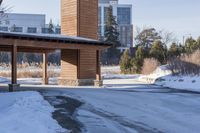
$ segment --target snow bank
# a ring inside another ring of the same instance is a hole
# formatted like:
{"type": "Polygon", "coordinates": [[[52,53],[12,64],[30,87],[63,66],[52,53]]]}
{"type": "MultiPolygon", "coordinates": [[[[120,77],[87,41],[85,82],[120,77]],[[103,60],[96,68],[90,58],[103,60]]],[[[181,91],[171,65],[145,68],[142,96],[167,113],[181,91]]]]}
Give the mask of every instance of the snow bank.
{"type": "Polygon", "coordinates": [[[148,75],[141,76],[139,79],[142,81],[148,82],[149,83],[153,83],[157,85],[161,85],[161,86],[173,88],[178,89],[188,90],[193,91],[199,91],[200,93],[200,77],[198,76],[182,75],[184,76],[177,75],[179,76],[174,76],[172,75],[170,70],[168,69],[168,65],[164,65],[157,68],[152,74],[148,75]]]}
{"type": "Polygon", "coordinates": [[[144,82],[153,83],[159,78],[167,75],[171,75],[171,71],[169,70],[168,69],[168,65],[165,65],[158,67],[152,74],[148,75],[144,75],[139,77],[139,80],[144,82]]]}
{"type": "Polygon", "coordinates": [[[52,117],[52,113],[54,110],[54,108],[50,106],[48,102],[44,100],[42,96],[37,92],[18,92],[16,93],[1,93],[0,96],[0,133],[51,133],[60,132],[63,130],[58,124],[52,117]]]}
{"type": "Polygon", "coordinates": [[[167,87],[178,89],[188,90],[192,91],[196,91],[200,92],[200,77],[198,76],[177,76],[167,75],[169,76],[165,76],[158,79],[155,83],[155,84],[160,85],[167,87]]]}

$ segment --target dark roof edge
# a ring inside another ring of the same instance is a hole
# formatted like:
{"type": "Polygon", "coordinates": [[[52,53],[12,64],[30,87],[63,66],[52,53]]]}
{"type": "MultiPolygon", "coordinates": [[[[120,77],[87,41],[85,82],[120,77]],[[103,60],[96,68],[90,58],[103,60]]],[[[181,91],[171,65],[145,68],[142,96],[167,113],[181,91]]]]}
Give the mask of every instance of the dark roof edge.
{"type": "Polygon", "coordinates": [[[30,40],[47,41],[58,42],[74,44],[75,43],[77,43],[91,45],[105,46],[108,47],[112,46],[114,44],[110,44],[103,42],[99,41],[86,38],[78,37],[74,37],[61,35],[47,34],[37,34],[21,33],[5,32],[0,32],[0,38],[6,38],[23,39],[23,40],[26,39],[30,40]]]}

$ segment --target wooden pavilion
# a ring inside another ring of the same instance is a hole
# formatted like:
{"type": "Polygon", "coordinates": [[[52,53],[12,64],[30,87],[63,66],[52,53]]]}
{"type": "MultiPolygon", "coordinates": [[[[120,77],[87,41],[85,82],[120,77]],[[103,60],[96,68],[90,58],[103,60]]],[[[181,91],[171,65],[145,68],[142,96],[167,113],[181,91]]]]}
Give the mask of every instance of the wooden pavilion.
{"type": "Polygon", "coordinates": [[[61,31],[62,35],[38,34],[11,33],[7,32],[0,32],[0,51],[10,51],[12,56],[11,55],[12,72],[10,89],[17,85],[17,52],[43,53],[43,80],[44,84],[48,84],[48,77],[47,70],[48,62],[47,57],[48,53],[57,50],[61,50],[61,76],[59,79],[59,84],[64,85],[74,86],[87,85],[92,85],[101,86],[102,84],[100,66],[100,51],[109,47],[110,47],[110,44],[106,44],[102,42],[97,41],[98,25],[98,0],[61,0],[61,31]]]}

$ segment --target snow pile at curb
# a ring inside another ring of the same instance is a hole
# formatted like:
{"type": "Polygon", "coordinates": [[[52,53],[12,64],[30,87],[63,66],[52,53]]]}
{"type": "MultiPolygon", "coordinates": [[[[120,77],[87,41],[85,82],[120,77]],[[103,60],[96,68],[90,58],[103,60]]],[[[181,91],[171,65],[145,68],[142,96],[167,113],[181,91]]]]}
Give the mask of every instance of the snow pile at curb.
{"type": "Polygon", "coordinates": [[[168,69],[168,65],[165,65],[158,67],[152,74],[148,75],[144,75],[139,77],[139,80],[143,82],[151,83],[155,83],[155,81],[159,78],[167,75],[171,75],[171,71],[168,69]]]}
{"type": "Polygon", "coordinates": [[[200,77],[198,76],[175,76],[167,75],[169,76],[165,76],[158,79],[155,83],[155,84],[160,85],[166,87],[174,88],[176,89],[180,89],[192,91],[196,91],[200,92],[200,77]]]}
{"type": "Polygon", "coordinates": [[[54,108],[50,106],[50,104],[46,101],[43,98],[38,92],[18,92],[16,93],[1,93],[0,96],[0,125],[0,133],[52,133],[64,131],[63,130],[58,124],[52,117],[52,113],[54,110],[54,108]]]}
{"type": "Polygon", "coordinates": [[[144,75],[139,78],[139,80],[145,82],[153,84],[160,85],[166,87],[178,89],[188,90],[193,91],[199,91],[200,93],[200,77],[198,76],[194,76],[186,75],[182,76],[178,75],[176,76],[172,76],[171,72],[168,68],[168,65],[164,65],[157,68],[152,74],[148,75],[144,75]]]}

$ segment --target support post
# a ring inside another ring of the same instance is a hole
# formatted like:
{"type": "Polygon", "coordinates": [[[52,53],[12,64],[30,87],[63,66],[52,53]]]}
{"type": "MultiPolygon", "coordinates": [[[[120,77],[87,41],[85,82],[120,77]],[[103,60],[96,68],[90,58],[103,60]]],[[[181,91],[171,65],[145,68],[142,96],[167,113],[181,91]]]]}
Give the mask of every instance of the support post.
{"type": "Polygon", "coordinates": [[[80,79],[80,49],[78,49],[77,52],[77,79],[80,79]]]}
{"type": "Polygon", "coordinates": [[[11,72],[11,84],[9,84],[9,92],[13,92],[15,87],[19,86],[17,84],[17,46],[15,45],[12,46],[11,57],[11,65],[12,63],[11,72]]]}
{"type": "Polygon", "coordinates": [[[98,49],[96,52],[96,75],[95,86],[98,86],[99,87],[103,85],[103,82],[101,78],[101,71],[100,58],[100,52],[98,49]]]}
{"type": "Polygon", "coordinates": [[[48,53],[43,53],[43,84],[46,85],[48,84],[48,53]]]}

